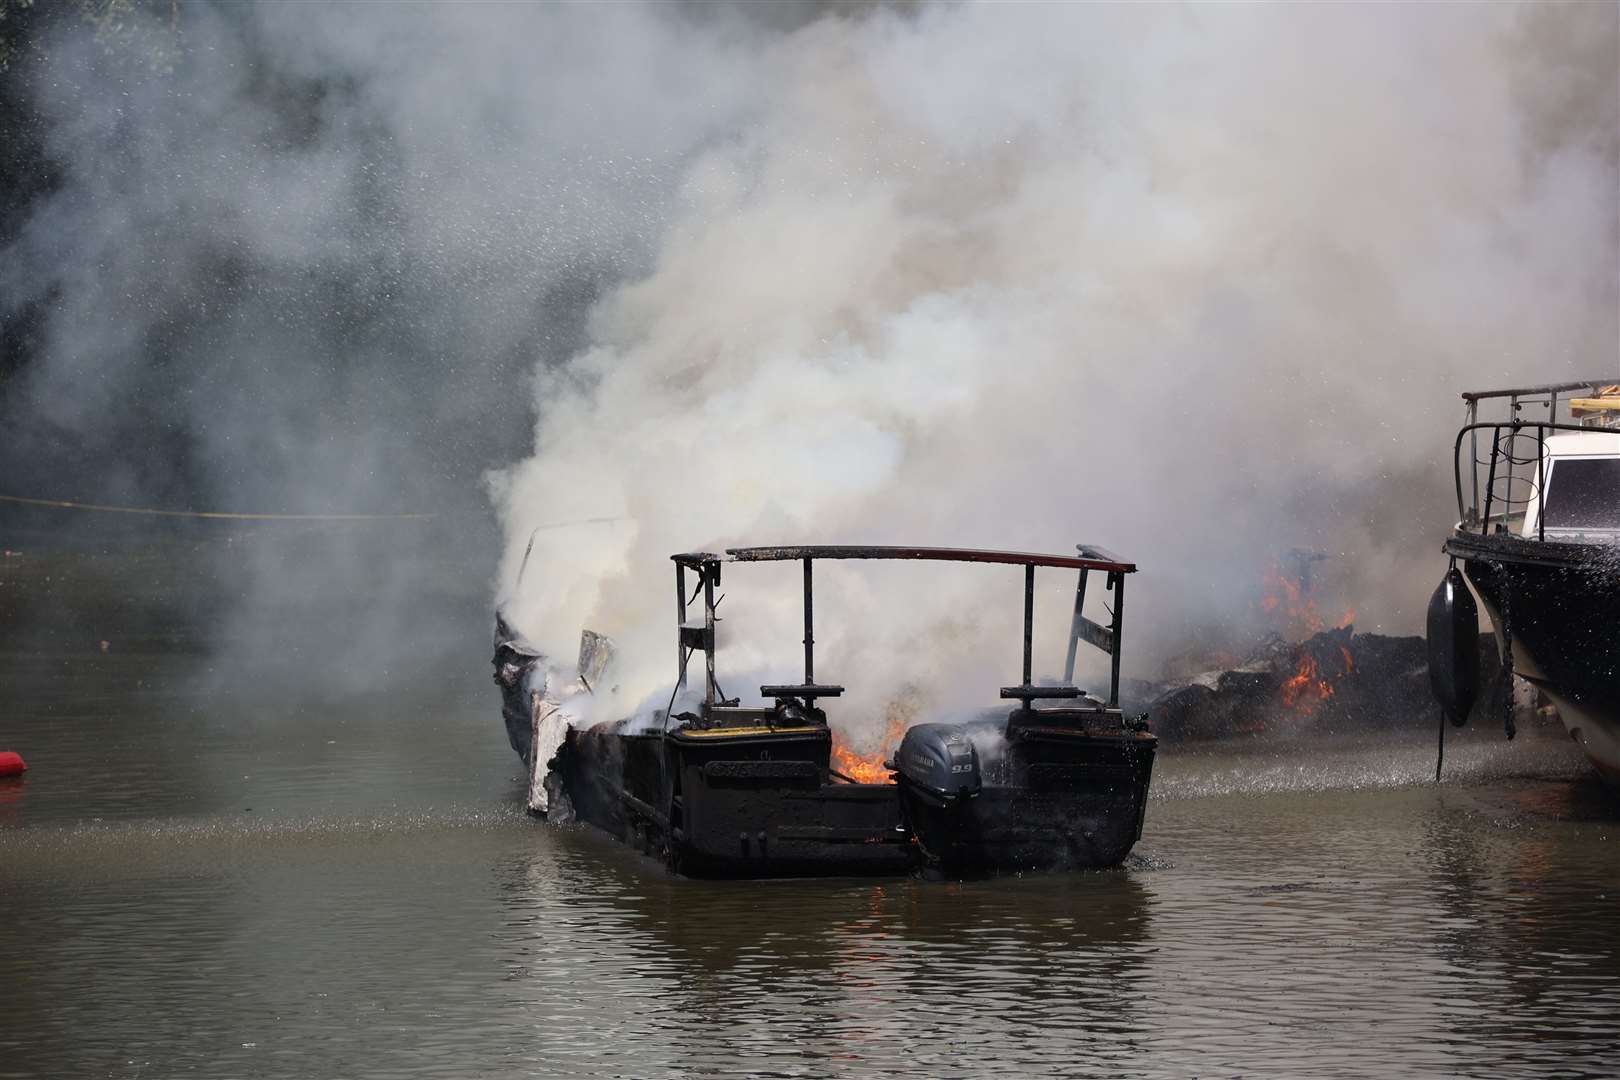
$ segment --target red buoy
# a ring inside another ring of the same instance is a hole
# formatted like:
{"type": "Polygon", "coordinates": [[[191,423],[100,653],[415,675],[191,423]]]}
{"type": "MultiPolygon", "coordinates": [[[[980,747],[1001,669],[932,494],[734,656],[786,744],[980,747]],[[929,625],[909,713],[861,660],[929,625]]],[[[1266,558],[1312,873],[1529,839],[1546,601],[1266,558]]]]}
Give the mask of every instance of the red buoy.
{"type": "Polygon", "coordinates": [[[27,770],[27,766],[21,756],[14,752],[0,752],[0,777],[7,777],[19,775],[27,770]]]}

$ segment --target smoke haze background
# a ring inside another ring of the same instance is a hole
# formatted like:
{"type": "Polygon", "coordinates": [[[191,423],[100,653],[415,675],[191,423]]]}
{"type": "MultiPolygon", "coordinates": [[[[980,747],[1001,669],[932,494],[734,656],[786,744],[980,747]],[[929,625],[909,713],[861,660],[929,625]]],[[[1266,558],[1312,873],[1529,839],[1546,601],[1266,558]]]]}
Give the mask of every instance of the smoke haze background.
{"type": "MultiPolygon", "coordinates": [[[[1266,565],[1296,545],[1330,554],[1334,588],[1362,627],[1416,633],[1452,505],[1448,462],[1460,388],[1620,373],[1616,9],[1607,5],[1347,7],[392,5],[113,5],[95,18],[12,5],[29,34],[6,74],[9,197],[0,219],[0,317],[5,318],[0,453],[5,493],[123,503],[279,512],[433,512],[432,522],[377,528],[260,530],[222,565],[221,649],[361,687],[385,672],[484,658],[482,607],[492,590],[540,645],[570,657],[585,625],[620,639],[623,695],[639,700],[671,676],[670,552],[774,542],[914,542],[1063,551],[1081,539],[1110,546],[1144,567],[1127,589],[1127,666],[1139,670],[1249,631],[1266,565]],[[535,548],[523,591],[507,596],[531,534],[535,548]],[[534,529],[607,516],[614,524],[534,529]]],[[[1016,573],[978,569],[829,569],[818,594],[819,670],[878,699],[908,681],[987,690],[1015,675],[1016,573]]],[[[792,568],[734,568],[722,673],[732,694],[795,671],[799,595],[792,568]]],[[[1051,643],[1073,582],[1052,578],[1039,599],[1051,643]]]]}
{"type": "MultiPolygon", "coordinates": [[[[605,295],[592,314],[590,347],[539,378],[536,456],[499,478],[509,581],[533,526],[548,520],[618,514],[633,524],[584,548],[568,532],[537,532],[532,563],[542,574],[511,599],[516,620],[562,656],[582,623],[617,636],[656,666],[626,678],[638,691],[668,677],[668,552],[748,542],[925,542],[1062,551],[1077,539],[1102,543],[1139,561],[1146,572],[1128,592],[1134,667],[1234,638],[1251,621],[1266,565],[1296,545],[1330,554],[1329,575],[1364,627],[1416,633],[1452,505],[1448,459],[1460,388],[1617,371],[1613,9],[968,6],[819,21],[773,43],[759,119],[690,163],[652,273],[605,295]]],[[[1015,673],[1017,575],[972,569],[876,593],[880,570],[818,604],[822,668],[853,684],[993,687],[1015,673]]],[[[733,599],[739,691],[794,670],[797,575],[780,571],[757,612],[733,599]]],[[[1042,595],[1049,641],[1062,626],[1067,581],[1042,595]]]]}
{"type": "MultiPolygon", "coordinates": [[[[607,6],[76,4],[37,6],[6,2],[6,201],[0,217],[0,315],[6,319],[0,460],[4,494],[166,508],[285,513],[429,513],[434,519],[377,525],[204,526],[206,561],[199,574],[219,583],[204,619],[234,678],[265,667],[305,684],[361,689],[381,677],[486,661],[489,595],[501,539],[481,477],[524,453],[533,419],[528,386],[535,366],[562,362],[579,346],[589,305],[605,286],[645,267],[684,154],[741,123],[749,37],[768,31],[755,20],[691,18],[679,12],[607,6]]],[[[147,534],[147,521],[1,506],[17,547],[147,534]]]]}

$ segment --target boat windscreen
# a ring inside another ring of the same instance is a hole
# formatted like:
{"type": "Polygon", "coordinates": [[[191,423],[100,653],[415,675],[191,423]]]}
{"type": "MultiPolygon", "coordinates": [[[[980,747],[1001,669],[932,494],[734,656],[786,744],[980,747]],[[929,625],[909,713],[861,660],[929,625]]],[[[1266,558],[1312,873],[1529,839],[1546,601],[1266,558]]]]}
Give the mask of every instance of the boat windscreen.
{"type": "Polygon", "coordinates": [[[1620,529],[1620,458],[1585,457],[1557,459],[1551,468],[1543,511],[1543,525],[1549,529],[1620,529]]]}

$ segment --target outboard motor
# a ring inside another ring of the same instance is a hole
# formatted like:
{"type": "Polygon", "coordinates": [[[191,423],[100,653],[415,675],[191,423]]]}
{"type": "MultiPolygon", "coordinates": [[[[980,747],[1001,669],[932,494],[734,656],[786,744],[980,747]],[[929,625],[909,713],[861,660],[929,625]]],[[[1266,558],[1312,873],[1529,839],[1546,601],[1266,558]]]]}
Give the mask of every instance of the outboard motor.
{"type": "Polygon", "coordinates": [[[1478,613],[1476,603],[1461,572],[1453,565],[1431,598],[1427,615],[1427,639],[1429,672],[1432,690],[1444,713],[1455,727],[1464,725],[1477,696],[1479,680],[1478,613]]]}
{"type": "Polygon", "coordinates": [[[924,801],[937,806],[947,806],[978,794],[982,786],[979,758],[972,741],[961,724],[924,723],[907,730],[895,754],[894,765],[898,780],[924,801]]]}

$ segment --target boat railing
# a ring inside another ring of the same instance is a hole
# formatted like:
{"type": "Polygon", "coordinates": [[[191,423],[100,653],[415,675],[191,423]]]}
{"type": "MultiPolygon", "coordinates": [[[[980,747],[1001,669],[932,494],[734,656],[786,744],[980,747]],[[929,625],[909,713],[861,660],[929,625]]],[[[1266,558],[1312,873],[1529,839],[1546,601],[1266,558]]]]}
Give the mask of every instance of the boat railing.
{"type": "MultiPolygon", "coordinates": [[[[1531,508],[1540,502],[1545,491],[1547,466],[1545,444],[1551,432],[1586,433],[1593,429],[1588,425],[1517,420],[1500,422],[1466,424],[1458,433],[1454,447],[1454,478],[1456,487],[1460,530],[1480,534],[1516,534],[1531,508]],[[1464,469],[1464,453],[1468,455],[1468,469],[1464,469]]],[[[1536,539],[1545,540],[1545,514],[1536,514],[1536,539]]]]}
{"type": "MultiPolygon", "coordinates": [[[[1545,478],[1544,443],[1549,431],[1586,432],[1620,427],[1620,399],[1604,396],[1616,380],[1609,377],[1534,386],[1461,393],[1466,406],[1466,423],[1458,434],[1454,453],[1459,529],[1477,532],[1512,532],[1542,496],[1545,478]],[[1481,419],[1482,406],[1488,410],[1493,405],[1505,407],[1506,417],[1481,419]],[[1463,444],[1468,442],[1467,484],[1464,479],[1463,444]]],[[[1544,539],[1544,528],[1538,517],[1537,536],[1544,539]]]]}

